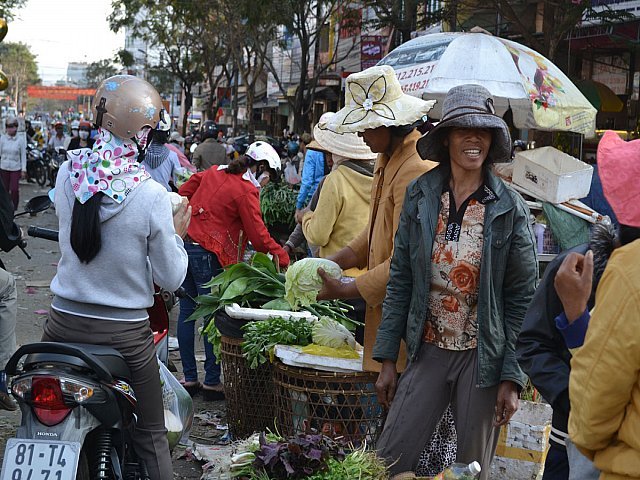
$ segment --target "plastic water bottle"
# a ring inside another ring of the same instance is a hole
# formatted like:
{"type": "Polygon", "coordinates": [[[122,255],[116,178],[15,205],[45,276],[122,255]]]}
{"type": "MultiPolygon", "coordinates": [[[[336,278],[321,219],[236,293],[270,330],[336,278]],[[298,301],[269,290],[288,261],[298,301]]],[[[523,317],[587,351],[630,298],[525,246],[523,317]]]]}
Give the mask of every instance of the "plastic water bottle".
{"type": "Polygon", "coordinates": [[[448,468],[443,471],[442,476],[442,480],[469,480],[476,479],[481,471],[481,467],[477,460],[467,465],[462,463],[455,463],[448,468]]]}

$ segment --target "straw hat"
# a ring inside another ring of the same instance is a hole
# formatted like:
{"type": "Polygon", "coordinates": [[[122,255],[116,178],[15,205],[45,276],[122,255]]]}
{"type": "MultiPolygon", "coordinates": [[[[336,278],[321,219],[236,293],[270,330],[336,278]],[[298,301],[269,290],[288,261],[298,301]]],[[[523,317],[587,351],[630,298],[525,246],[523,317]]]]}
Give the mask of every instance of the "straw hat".
{"type": "Polygon", "coordinates": [[[623,140],[613,131],[606,131],[598,144],[597,155],[598,172],[601,180],[604,194],[615,214],[620,224],[632,227],[640,227],[640,186],[638,182],[640,175],[640,139],[627,142],[623,140]]]}
{"type": "Polygon", "coordinates": [[[417,142],[417,149],[421,158],[439,162],[448,161],[448,151],[444,144],[445,137],[449,129],[453,127],[464,128],[483,128],[492,129],[494,133],[490,149],[487,158],[487,162],[508,162],[511,157],[511,139],[508,127],[502,118],[496,115],[492,97],[489,91],[481,85],[467,84],[451,88],[447,93],[442,106],[443,113],[442,120],[431,130],[417,142]]]}
{"type": "Polygon", "coordinates": [[[363,140],[354,133],[339,134],[329,130],[321,130],[319,127],[320,123],[329,122],[337,115],[335,112],[326,112],[320,118],[313,131],[314,139],[307,146],[308,149],[323,151],[353,160],[371,160],[377,158],[377,154],[373,153],[363,140]]]}
{"type": "Polygon", "coordinates": [[[435,104],[434,100],[426,101],[404,94],[392,67],[384,65],[372,67],[361,72],[349,75],[346,80],[345,101],[345,106],[332,117],[330,121],[319,122],[319,128],[337,133],[354,133],[383,126],[391,127],[412,124],[428,113],[435,104]]]}

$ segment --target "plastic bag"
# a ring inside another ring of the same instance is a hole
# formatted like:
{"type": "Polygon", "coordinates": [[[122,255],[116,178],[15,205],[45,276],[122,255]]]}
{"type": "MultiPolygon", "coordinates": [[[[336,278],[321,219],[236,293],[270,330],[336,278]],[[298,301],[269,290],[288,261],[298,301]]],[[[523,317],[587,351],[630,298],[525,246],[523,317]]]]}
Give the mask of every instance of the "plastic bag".
{"type": "Polygon", "coordinates": [[[291,162],[287,162],[284,170],[284,174],[286,182],[290,184],[297,184],[301,182],[301,178],[297,171],[295,167],[291,162]]]}
{"type": "Polygon", "coordinates": [[[193,404],[191,396],[167,368],[163,363],[159,361],[159,370],[162,389],[165,421],[165,425],[168,431],[167,435],[169,442],[169,447],[171,451],[178,443],[186,444],[190,433],[193,421],[193,404]]]}

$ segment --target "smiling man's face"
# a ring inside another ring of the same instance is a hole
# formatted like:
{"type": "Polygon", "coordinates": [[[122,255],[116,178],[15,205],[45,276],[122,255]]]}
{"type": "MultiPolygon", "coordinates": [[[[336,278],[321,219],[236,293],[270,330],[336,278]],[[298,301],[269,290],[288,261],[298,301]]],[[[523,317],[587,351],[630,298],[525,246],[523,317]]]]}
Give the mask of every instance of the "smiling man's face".
{"type": "Polygon", "coordinates": [[[492,140],[492,134],[491,129],[475,128],[452,128],[447,136],[449,153],[451,162],[463,170],[472,171],[481,169],[484,162],[488,155],[492,140]]]}

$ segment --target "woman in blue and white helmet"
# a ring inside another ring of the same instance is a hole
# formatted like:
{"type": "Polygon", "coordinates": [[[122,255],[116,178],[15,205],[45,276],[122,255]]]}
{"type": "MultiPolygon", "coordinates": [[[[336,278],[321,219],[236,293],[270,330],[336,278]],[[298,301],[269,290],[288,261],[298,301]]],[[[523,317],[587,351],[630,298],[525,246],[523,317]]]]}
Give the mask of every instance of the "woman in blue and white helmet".
{"type": "Polygon", "coordinates": [[[272,146],[266,142],[262,141],[257,141],[249,145],[245,153],[248,161],[248,167],[251,169],[254,180],[257,174],[256,183],[258,188],[264,187],[271,180],[275,181],[279,176],[281,169],[281,160],[278,154],[272,146]]]}

